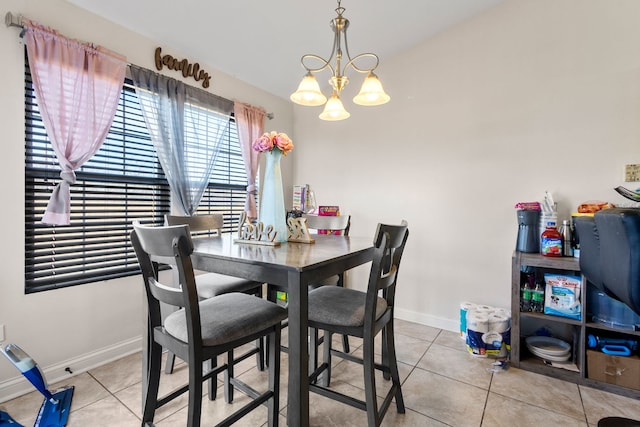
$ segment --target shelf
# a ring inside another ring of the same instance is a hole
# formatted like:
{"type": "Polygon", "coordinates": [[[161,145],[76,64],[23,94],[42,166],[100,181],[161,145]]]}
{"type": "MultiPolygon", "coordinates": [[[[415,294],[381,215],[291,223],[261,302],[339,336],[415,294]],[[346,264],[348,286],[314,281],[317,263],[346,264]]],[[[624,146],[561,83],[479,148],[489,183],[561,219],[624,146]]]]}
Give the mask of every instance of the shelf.
{"type": "Polygon", "coordinates": [[[640,337],[640,331],[636,331],[629,329],[614,328],[598,322],[588,322],[585,326],[589,329],[593,329],[606,331],[633,336],[640,337]]]}
{"type": "Polygon", "coordinates": [[[520,369],[529,371],[575,383],[579,382],[581,374],[577,372],[557,367],[555,367],[545,364],[543,360],[535,357],[529,357],[520,361],[520,369]]]}
{"type": "Polygon", "coordinates": [[[549,268],[554,269],[563,270],[580,271],[579,258],[567,257],[549,257],[543,256],[537,253],[529,253],[515,252],[515,256],[520,265],[535,267],[549,268]]]}
{"type": "Polygon", "coordinates": [[[608,332],[617,336],[640,340],[640,331],[626,329],[614,328],[598,322],[592,322],[587,307],[586,289],[588,285],[586,279],[582,276],[582,290],[581,294],[582,314],[581,320],[535,312],[523,312],[519,310],[520,305],[521,273],[523,266],[539,269],[536,274],[544,273],[545,269],[554,270],[559,270],[567,274],[571,272],[575,275],[580,274],[580,262],[578,258],[564,257],[546,257],[536,253],[528,253],[514,252],[512,259],[512,288],[511,292],[512,312],[511,345],[511,363],[513,367],[541,374],[571,382],[596,388],[637,399],[640,399],[640,390],[628,388],[593,379],[588,377],[586,338],[589,333],[597,334],[601,331],[608,332]],[[572,330],[572,356],[578,372],[548,365],[542,360],[532,355],[527,348],[525,342],[525,337],[521,335],[525,326],[524,330],[530,329],[543,321],[557,325],[568,325],[572,330]]]}
{"type": "Polygon", "coordinates": [[[543,313],[535,312],[530,312],[520,312],[520,317],[524,317],[540,319],[547,321],[556,322],[578,326],[583,325],[581,320],[572,319],[567,317],[548,315],[543,313]]]}

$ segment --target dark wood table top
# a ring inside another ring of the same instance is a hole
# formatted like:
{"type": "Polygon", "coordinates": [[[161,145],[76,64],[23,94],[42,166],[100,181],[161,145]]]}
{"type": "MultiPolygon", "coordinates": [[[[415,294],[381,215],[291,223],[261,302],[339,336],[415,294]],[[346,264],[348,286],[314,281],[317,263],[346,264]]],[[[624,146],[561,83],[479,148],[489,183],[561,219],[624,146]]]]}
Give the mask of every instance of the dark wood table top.
{"type": "Polygon", "coordinates": [[[276,280],[272,277],[258,277],[246,270],[268,269],[272,273],[277,270],[281,270],[283,274],[288,271],[305,272],[330,269],[324,274],[332,275],[363,263],[358,262],[352,266],[348,259],[362,256],[371,258],[370,252],[373,248],[372,238],[346,236],[324,235],[314,235],[315,243],[311,244],[286,242],[276,247],[233,242],[238,237],[234,234],[226,234],[220,237],[206,238],[194,238],[194,252],[192,256],[195,268],[207,271],[212,271],[286,286],[286,281],[276,280]],[[220,261],[233,261],[231,263],[220,261]],[[328,267],[333,264],[335,268],[328,267]]]}

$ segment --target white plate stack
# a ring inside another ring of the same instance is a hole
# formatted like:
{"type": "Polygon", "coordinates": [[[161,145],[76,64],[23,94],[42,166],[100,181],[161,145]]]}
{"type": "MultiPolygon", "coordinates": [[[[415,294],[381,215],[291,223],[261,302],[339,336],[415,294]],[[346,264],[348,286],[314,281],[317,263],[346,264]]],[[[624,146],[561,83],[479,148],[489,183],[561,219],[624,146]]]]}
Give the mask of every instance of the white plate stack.
{"type": "Polygon", "coordinates": [[[556,338],[543,336],[532,336],[525,339],[527,347],[532,354],[544,360],[555,362],[563,362],[568,361],[571,357],[571,345],[564,341],[556,338]]]}

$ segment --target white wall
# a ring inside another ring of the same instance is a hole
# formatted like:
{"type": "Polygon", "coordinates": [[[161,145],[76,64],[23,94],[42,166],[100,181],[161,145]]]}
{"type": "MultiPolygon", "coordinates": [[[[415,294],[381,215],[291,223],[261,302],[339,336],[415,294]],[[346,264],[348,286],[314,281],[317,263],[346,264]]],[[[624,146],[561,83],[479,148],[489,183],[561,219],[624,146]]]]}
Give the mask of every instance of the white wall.
{"type": "Polygon", "coordinates": [[[343,212],[353,214],[351,235],[372,235],[377,222],[399,222],[403,217],[410,222],[410,235],[401,270],[397,316],[457,331],[460,302],[467,301],[504,307],[510,307],[510,269],[517,231],[515,202],[540,200],[548,189],[559,204],[559,219],[567,219],[581,201],[596,199],[620,203],[626,201],[612,189],[623,184],[623,164],[640,162],[640,4],[635,0],[512,0],[449,30],[396,57],[382,58],[378,74],[392,98],[390,103],[377,107],[359,107],[350,102],[362,79],[354,75],[344,104],[353,116],[344,122],[321,122],[317,117],[321,109],[295,106],[295,183],[311,183],[321,204],[339,204],[343,212]]]}
{"type": "MultiPolygon", "coordinates": [[[[0,323],[6,327],[6,343],[18,344],[35,358],[46,372],[50,382],[60,379],[67,365],[77,372],[108,359],[139,348],[143,322],[142,307],[142,284],[138,276],[28,295],[24,294],[24,79],[24,55],[18,28],[0,28],[0,51],[3,55],[0,70],[0,126],[2,137],[3,166],[0,171],[0,193],[4,202],[0,217],[5,225],[0,253],[3,264],[0,285],[0,323]]],[[[128,61],[154,70],[153,53],[157,46],[153,41],[141,37],[60,0],[3,0],[1,14],[11,11],[56,29],[66,36],[99,44],[127,56],[128,61]]],[[[209,91],[230,99],[236,99],[260,106],[275,114],[275,119],[266,122],[265,129],[292,132],[292,108],[289,102],[261,91],[201,63],[202,67],[213,76],[209,91]]],[[[0,402],[29,387],[24,384],[17,370],[7,362],[0,361],[0,402]]],[[[292,166],[283,162],[283,175],[286,185],[291,186],[292,166]]],[[[178,57],[181,53],[168,46],[162,47],[178,57]]],[[[178,79],[177,73],[169,71],[166,75],[178,79]]],[[[194,84],[187,79],[186,84],[194,84]]]]}

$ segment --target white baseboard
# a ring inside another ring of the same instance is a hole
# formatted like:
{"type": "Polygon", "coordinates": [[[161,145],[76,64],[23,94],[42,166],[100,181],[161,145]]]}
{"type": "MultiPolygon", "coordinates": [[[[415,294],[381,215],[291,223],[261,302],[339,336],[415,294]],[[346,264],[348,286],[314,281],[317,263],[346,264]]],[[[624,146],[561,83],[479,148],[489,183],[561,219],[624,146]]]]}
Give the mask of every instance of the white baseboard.
{"type": "Polygon", "coordinates": [[[394,312],[396,318],[403,320],[414,322],[425,325],[454,332],[459,332],[460,329],[459,320],[454,320],[438,317],[404,309],[396,308],[394,312]]]}
{"type": "MultiPolygon", "coordinates": [[[[49,385],[67,379],[71,376],[77,375],[118,359],[142,350],[142,336],[125,341],[79,356],[45,368],[41,367],[49,385]],[[69,368],[74,372],[71,374],[64,369],[69,368]]],[[[30,392],[34,391],[34,387],[21,374],[8,380],[0,382],[0,403],[16,398],[30,392]]],[[[38,360],[35,354],[34,359],[38,360]]]]}

